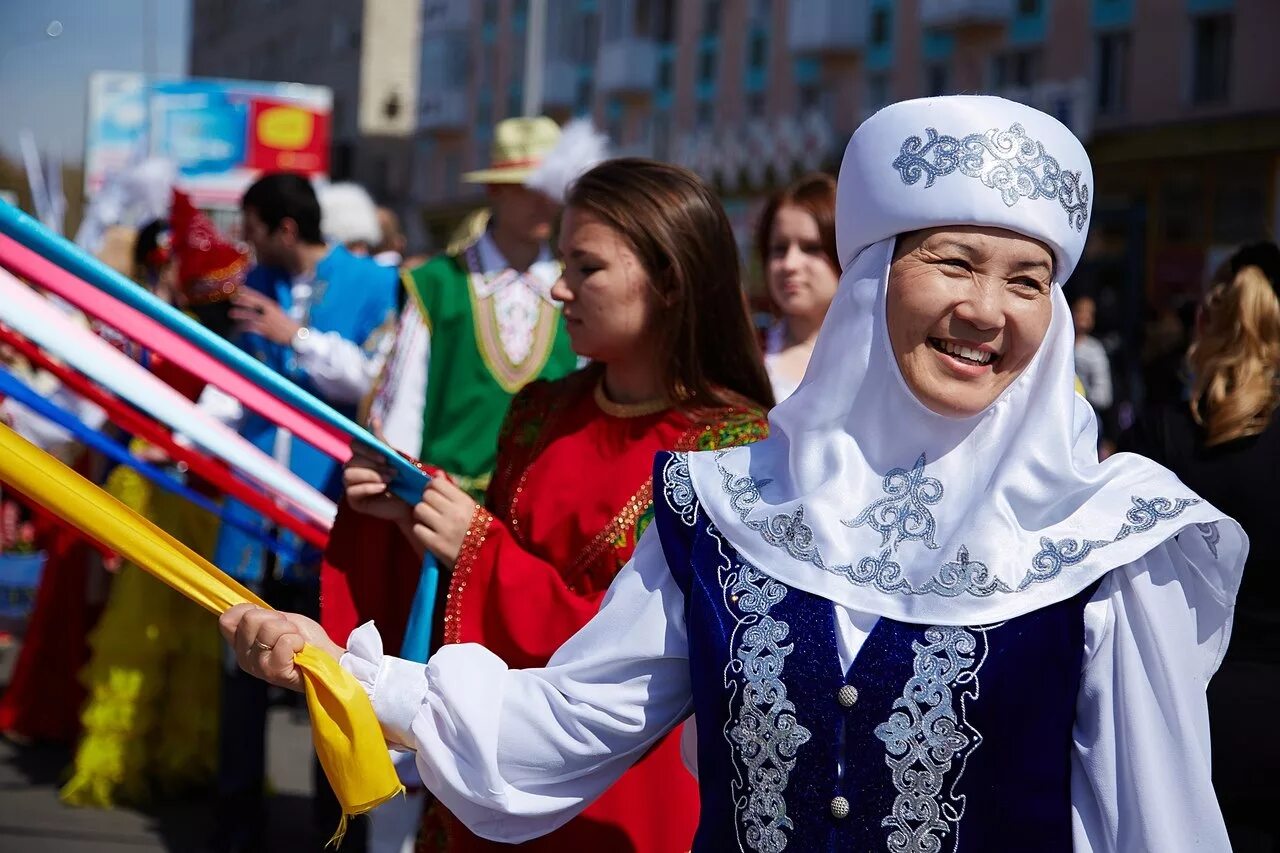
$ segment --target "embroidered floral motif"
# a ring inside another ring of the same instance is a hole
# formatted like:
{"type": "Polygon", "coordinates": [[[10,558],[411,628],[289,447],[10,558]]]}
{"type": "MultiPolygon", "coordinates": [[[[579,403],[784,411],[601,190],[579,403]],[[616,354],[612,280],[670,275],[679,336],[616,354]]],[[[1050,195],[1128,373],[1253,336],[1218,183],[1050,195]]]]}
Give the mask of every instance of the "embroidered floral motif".
{"type": "MultiPolygon", "coordinates": [[[[916,586],[902,576],[901,566],[892,559],[892,546],[883,548],[877,556],[862,557],[857,564],[828,564],[817,545],[812,527],[805,520],[805,506],[756,520],[748,517],[762,499],[760,490],[771,482],[729,472],[720,461],[726,450],[715,456],[722,475],[722,487],[741,522],[769,544],[784,549],[788,555],[862,586],[872,586],[884,592],[911,595],[939,594],[950,598],[962,595],[984,596],[1022,591],[1039,582],[1050,580],[1067,567],[1081,562],[1093,552],[1177,516],[1200,500],[1132,497],[1133,505],[1126,513],[1126,521],[1110,540],[1041,539],[1041,550],[1032,558],[1032,566],[1016,588],[993,576],[984,562],[971,560],[967,547],[961,546],[956,560],[942,564],[935,576],[916,586]]],[[[881,532],[885,542],[901,539],[922,539],[929,545],[934,532],[932,514],[925,525],[913,520],[905,535],[897,532],[896,521],[887,516],[868,524],[881,532]],[[879,525],[882,520],[889,533],[879,525]]],[[[843,523],[856,528],[863,517],[871,517],[883,500],[876,502],[852,522],[843,523]]],[[[894,469],[886,479],[895,474],[908,475],[904,469],[894,469]]],[[[924,468],[921,460],[912,471],[924,468]]]]}
{"type": "Polygon", "coordinates": [[[689,470],[687,453],[676,453],[671,455],[663,469],[663,493],[667,503],[687,526],[692,526],[696,521],[698,508],[689,470]]]}
{"type": "Polygon", "coordinates": [[[495,275],[483,273],[477,244],[469,248],[463,259],[469,270],[471,285],[470,291],[478,349],[493,378],[507,393],[514,393],[540,373],[550,356],[558,324],[558,309],[533,275],[508,269],[495,275]]]}
{"type": "Polygon", "coordinates": [[[1081,181],[1081,172],[1062,169],[1056,159],[1048,154],[1041,143],[1028,137],[1022,125],[1014,122],[1005,132],[995,128],[982,133],[972,133],[962,138],[938,133],[934,127],[925,128],[926,140],[914,135],[903,141],[899,155],[892,164],[905,184],[912,185],[925,177],[925,187],[931,187],[937,178],[957,171],[979,180],[986,186],[999,191],[1005,204],[1011,207],[1023,198],[1044,198],[1056,200],[1066,212],[1070,226],[1082,232],[1088,218],[1089,187],[1081,181]]]}
{"type": "Polygon", "coordinates": [[[719,571],[725,606],[737,623],[730,641],[733,656],[725,671],[726,683],[742,682],[742,692],[736,715],[732,713],[725,733],[734,751],[735,777],[731,782],[741,845],[759,853],[781,853],[789,843],[786,831],[793,828],[793,821],[787,816],[785,792],[800,747],[810,740],[811,732],[797,721],[795,705],[789,700],[782,678],[786,658],[795,647],[787,641],[791,629],[787,623],[769,616],[770,609],[784,599],[788,589],[747,563],[725,566],[719,571]]]}
{"type": "Polygon", "coordinates": [[[955,561],[944,563],[935,578],[931,579],[922,587],[922,591],[934,593],[946,597],[954,597],[966,593],[981,596],[987,596],[997,591],[1004,592],[1012,592],[1011,588],[1002,580],[992,577],[989,569],[983,562],[971,560],[967,548],[962,546],[959,550],[955,561]]]}
{"type": "Polygon", "coordinates": [[[1221,535],[1217,523],[1199,523],[1196,526],[1201,535],[1203,540],[1214,558],[1218,558],[1218,551],[1217,546],[1220,541],[1221,535]]]}
{"type": "MultiPolygon", "coordinates": [[[[795,705],[788,700],[782,677],[786,658],[795,647],[787,642],[791,626],[769,615],[771,609],[785,598],[788,588],[749,564],[726,559],[717,571],[725,608],[736,623],[729,642],[732,653],[723,675],[731,693],[729,722],[724,732],[732,750],[735,774],[730,782],[740,848],[765,853],[782,853],[789,842],[786,831],[794,827],[786,812],[785,792],[800,747],[810,740],[811,732],[797,721],[795,705]]],[[[698,514],[696,496],[689,474],[687,453],[673,454],[663,469],[663,494],[669,506],[687,524],[694,525],[698,514]]],[[[719,533],[709,525],[708,531],[719,540],[719,533]]],[[[730,553],[723,546],[719,553],[730,553]]]]}
{"type": "Polygon", "coordinates": [[[886,759],[897,794],[890,814],[881,823],[891,829],[887,848],[894,853],[939,853],[946,834],[957,832],[967,798],[955,792],[968,756],[981,745],[982,735],[965,721],[965,700],[979,698],[978,673],[984,663],[987,649],[985,633],[979,629],[983,648],[979,655],[977,638],[964,627],[934,626],[925,629],[923,642],[912,642],[915,653],[913,675],[907,682],[888,720],[875,728],[875,735],[886,745],[886,759]],[[947,788],[946,782],[958,759],[960,768],[947,788]]]}
{"type": "Polygon", "coordinates": [[[748,444],[767,438],[769,430],[767,419],[762,413],[748,412],[728,417],[722,421],[707,428],[698,436],[694,449],[702,451],[715,450],[748,444]]]}
{"type": "Polygon", "coordinates": [[[931,550],[938,547],[934,539],[936,523],[928,507],[937,504],[945,493],[940,480],[925,475],[926,455],[922,453],[911,469],[897,468],[890,470],[884,477],[882,486],[886,495],[862,511],[855,520],[842,522],[853,529],[865,524],[878,531],[882,537],[882,546],[888,546],[890,552],[896,551],[898,544],[903,541],[920,540],[931,550]]]}
{"type": "Polygon", "coordinates": [[[1158,521],[1174,519],[1190,506],[1200,503],[1198,499],[1181,498],[1174,500],[1162,497],[1148,499],[1135,496],[1131,498],[1133,504],[1125,514],[1126,520],[1111,540],[1082,540],[1071,538],[1053,540],[1043,536],[1040,541],[1041,548],[1032,561],[1032,567],[1018,586],[1019,591],[1027,588],[1034,583],[1045,581],[1056,576],[1065,568],[1079,563],[1095,551],[1120,541],[1134,533],[1150,530],[1158,521]]]}

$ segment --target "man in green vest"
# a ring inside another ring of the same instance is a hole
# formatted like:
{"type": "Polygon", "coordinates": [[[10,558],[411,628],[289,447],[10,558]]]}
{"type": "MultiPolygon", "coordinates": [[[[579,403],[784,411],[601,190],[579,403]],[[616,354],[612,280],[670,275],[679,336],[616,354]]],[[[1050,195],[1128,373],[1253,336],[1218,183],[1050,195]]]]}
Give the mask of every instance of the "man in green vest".
{"type": "Polygon", "coordinates": [[[466,490],[481,499],[494,467],[498,431],[512,396],[526,384],[538,378],[555,379],[577,367],[558,308],[549,293],[561,270],[548,245],[559,202],[524,184],[560,140],[560,128],[548,117],[504,119],[495,129],[490,168],[465,174],[462,180],[486,186],[490,211],[487,224],[453,243],[449,250],[403,276],[410,300],[402,316],[396,342],[369,409],[391,445],[445,471],[466,490]]]}

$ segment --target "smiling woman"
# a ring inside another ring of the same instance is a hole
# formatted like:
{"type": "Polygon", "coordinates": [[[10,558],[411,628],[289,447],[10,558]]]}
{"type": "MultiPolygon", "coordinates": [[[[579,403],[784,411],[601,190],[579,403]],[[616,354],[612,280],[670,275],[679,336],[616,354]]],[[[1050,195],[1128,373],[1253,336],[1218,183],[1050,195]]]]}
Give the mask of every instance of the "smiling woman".
{"type": "Polygon", "coordinates": [[[1005,230],[953,227],[923,230],[902,236],[897,242],[889,274],[886,311],[889,338],[903,378],[915,396],[934,412],[955,417],[974,416],[986,408],[1024,371],[1040,347],[1051,321],[1052,252],[1042,242],[1005,230]]]}
{"type": "MultiPolygon", "coordinates": [[[[1061,286],[1083,254],[1093,178],[1082,144],[1052,117],[1001,98],[959,96],[898,103],[865,120],[847,147],[839,181],[835,232],[843,274],[799,390],[772,412],[767,439],[717,452],[660,453],[653,467],[654,520],[592,617],[539,668],[522,670],[477,646],[444,647],[422,668],[383,655],[370,634],[352,634],[343,662],[368,689],[389,737],[415,749],[422,778],[440,801],[479,835],[514,842],[547,833],[587,807],[693,711],[701,816],[692,850],[913,851],[1222,851],[1230,848],[1212,786],[1205,690],[1226,646],[1247,541],[1239,525],[1152,462],[1123,454],[1098,462],[1094,413],[1073,388],[1073,328],[1061,286]]],[[[520,528],[547,523],[539,508],[520,528]]],[[[252,636],[236,634],[236,648],[248,651],[252,636]]]]}

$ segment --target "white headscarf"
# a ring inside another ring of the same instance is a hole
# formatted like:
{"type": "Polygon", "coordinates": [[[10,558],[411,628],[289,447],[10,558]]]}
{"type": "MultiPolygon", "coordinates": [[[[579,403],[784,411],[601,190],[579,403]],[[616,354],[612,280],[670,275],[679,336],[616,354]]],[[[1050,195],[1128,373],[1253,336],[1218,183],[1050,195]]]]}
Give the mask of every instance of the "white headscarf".
{"type": "Polygon", "coordinates": [[[1073,327],[1061,287],[1080,258],[1086,236],[1093,179],[1088,157],[1078,140],[1054,118],[1019,104],[992,97],[957,96],[902,102],[879,111],[859,128],[847,147],[837,189],[837,242],[844,275],[797,393],[772,411],[770,438],[755,445],[690,456],[690,475],[707,514],[739,552],[765,574],[854,609],[911,622],[978,624],[1010,618],[1070,597],[1112,569],[1158,551],[1162,558],[1186,560],[1224,594],[1233,596],[1248,545],[1240,526],[1194,494],[1165,469],[1141,457],[1123,453],[1098,463],[1096,421],[1090,406],[1074,392],[1073,327]],[[884,310],[888,273],[897,234],[946,225],[994,226],[1042,240],[1055,252],[1052,318],[1046,338],[1023,374],[986,411],[969,418],[949,418],[928,410],[906,386],[890,346],[884,310]]]}

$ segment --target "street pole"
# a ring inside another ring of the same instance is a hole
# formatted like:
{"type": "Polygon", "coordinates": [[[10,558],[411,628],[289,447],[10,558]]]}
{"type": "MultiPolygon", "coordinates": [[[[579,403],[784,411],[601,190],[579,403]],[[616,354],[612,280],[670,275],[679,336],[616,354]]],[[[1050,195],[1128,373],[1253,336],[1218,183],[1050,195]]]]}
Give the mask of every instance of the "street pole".
{"type": "Polygon", "coordinates": [[[528,5],[523,96],[523,116],[536,116],[542,112],[544,63],[546,39],[547,0],[529,0],[528,5]]]}

